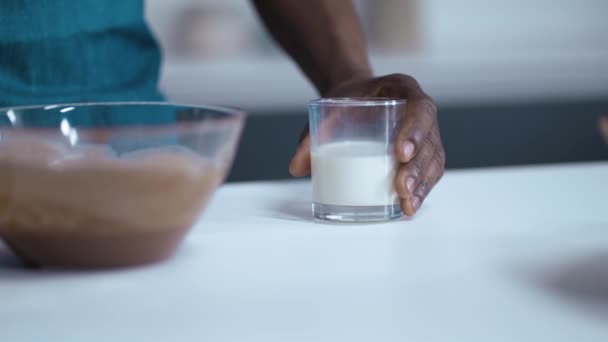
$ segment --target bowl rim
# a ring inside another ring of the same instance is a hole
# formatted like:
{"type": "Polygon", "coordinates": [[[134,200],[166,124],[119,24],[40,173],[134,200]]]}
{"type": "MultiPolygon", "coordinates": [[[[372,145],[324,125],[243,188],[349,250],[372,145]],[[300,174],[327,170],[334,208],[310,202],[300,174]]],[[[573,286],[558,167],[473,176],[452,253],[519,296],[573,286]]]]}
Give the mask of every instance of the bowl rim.
{"type": "Polygon", "coordinates": [[[43,109],[49,110],[61,107],[85,107],[118,106],[153,106],[176,107],[187,107],[195,109],[203,109],[220,111],[235,117],[246,117],[246,112],[242,109],[234,106],[214,105],[199,105],[184,103],[165,101],[111,101],[107,102],[102,101],[98,102],[81,102],[61,103],[45,104],[12,106],[0,107],[0,112],[7,112],[10,110],[20,110],[43,109]]]}

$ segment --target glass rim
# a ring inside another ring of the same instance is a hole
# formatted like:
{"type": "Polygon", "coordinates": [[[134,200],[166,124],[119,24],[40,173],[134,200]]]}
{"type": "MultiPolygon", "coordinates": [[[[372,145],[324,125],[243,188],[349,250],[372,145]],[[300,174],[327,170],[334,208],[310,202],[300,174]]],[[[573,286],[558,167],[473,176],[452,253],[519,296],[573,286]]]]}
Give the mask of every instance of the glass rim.
{"type": "Polygon", "coordinates": [[[180,107],[194,109],[214,110],[230,116],[239,117],[246,117],[246,112],[240,108],[227,106],[205,105],[197,105],[164,101],[115,101],[105,102],[101,102],[82,102],[66,103],[46,104],[14,106],[0,107],[0,112],[7,112],[11,110],[15,111],[39,109],[48,110],[64,107],[95,107],[140,106],[176,107],[180,107]]]}
{"type": "Polygon", "coordinates": [[[338,97],[334,98],[320,98],[307,101],[310,106],[389,106],[396,105],[405,104],[408,100],[400,98],[382,97],[338,97]]]}

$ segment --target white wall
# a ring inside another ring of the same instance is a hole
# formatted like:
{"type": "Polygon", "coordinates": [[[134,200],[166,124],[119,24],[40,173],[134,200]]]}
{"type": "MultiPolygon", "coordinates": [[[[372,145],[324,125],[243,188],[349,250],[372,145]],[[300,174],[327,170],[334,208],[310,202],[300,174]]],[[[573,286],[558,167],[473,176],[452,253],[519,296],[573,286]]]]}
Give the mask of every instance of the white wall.
{"type": "Polygon", "coordinates": [[[508,53],[514,50],[537,51],[562,51],[568,49],[600,49],[605,50],[608,46],[608,1],[604,0],[510,0],[506,1],[472,0],[423,0],[426,29],[429,48],[437,53],[464,52],[468,50],[504,52],[508,53]]]}
{"type": "MultiPolygon", "coordinates": [[[[387,55],[382,51],[373,51],[372,61],[378,73],[402,72],[414,75],[432,96],[441,103],[513,101],[527,101],[608,96],[608,0],[420,0],[421,49],[416,53],[387,55]]],[[[284,55],[260,56],[244,52],[231,56],[208,60],[172,58],[168,53],[163,70],[161,84],[171,98],[183,102],[229,104],[251,110],[302,107],[306,100],[317,95],[295,67],[284,55]]],[[[176,21],[175,16],[184,4],[211,3],[227,6],[242,14],[247,26],[262,30],[247,0],[148,0],[148,18],[164,46],[170,38],[168,30],[176,21]]],[[[384,0],[358,0],[360,5],[366,1],[380,2],[384,0]]]]}

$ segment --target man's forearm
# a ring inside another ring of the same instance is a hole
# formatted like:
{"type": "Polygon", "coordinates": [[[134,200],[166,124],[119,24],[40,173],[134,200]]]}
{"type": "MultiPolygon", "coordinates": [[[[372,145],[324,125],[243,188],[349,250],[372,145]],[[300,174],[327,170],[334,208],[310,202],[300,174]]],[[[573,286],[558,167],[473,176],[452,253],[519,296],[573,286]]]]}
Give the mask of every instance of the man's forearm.
{"type": "Polygon", "coordinates": [[[372,74],[368,59],[366,44],[356,12],[351,0],[252,0],[258,12],[272,35],[283,48],[296,62],[322,95],[337,84],[358,77],[368,77],[372,74]]]}

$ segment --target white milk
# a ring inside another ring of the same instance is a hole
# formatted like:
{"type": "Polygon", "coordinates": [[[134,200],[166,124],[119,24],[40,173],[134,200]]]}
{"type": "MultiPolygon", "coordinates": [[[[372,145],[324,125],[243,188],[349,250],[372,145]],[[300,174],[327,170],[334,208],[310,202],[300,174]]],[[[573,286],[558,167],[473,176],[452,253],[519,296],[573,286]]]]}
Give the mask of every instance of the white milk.
{"type": "Polygon", "coordinates": [[[396,163],[391,150],[389,155],[385,144],[372,141],[346,141],[327,144],[317,148],[312,154],[313,202],[321,204],[348,206],[379,206],[396,204],[398,198],[394,189],[394,182],[396,167],[396,163]]]}

